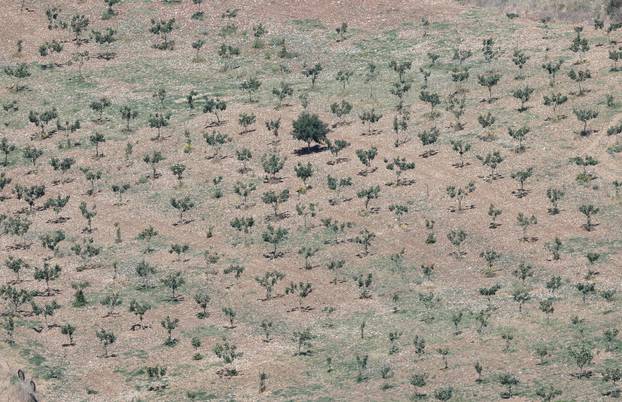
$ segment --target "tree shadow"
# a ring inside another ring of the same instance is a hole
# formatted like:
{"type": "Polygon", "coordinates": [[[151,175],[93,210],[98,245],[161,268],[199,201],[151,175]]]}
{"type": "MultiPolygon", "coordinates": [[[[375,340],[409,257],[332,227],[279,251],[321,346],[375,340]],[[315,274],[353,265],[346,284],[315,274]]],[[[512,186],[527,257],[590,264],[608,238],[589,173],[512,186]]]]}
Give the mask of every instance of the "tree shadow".
{"type": "Polygon", "coordinates": [[[308,155],[317,153],[322,152],[328,149],[327,147],[317,144],[310,147],[305,147],[295,150],[294,153],[295,155],[300,156],[308,155]]]}

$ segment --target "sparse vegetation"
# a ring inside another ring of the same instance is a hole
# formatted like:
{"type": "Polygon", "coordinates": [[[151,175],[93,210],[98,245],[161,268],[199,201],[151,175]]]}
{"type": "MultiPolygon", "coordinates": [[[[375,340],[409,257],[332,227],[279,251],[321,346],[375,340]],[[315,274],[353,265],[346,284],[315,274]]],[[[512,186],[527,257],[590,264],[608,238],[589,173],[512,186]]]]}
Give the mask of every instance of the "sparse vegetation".
{"type": "Polygon", "coordinates": [[[622,27],[619,1],[522,2],[485,0],[418,2],[320,2],[304,5],[284,1],[240,3],[239,8],[205,0],[163,1],[83,0],[52,5],[26,0],[6,4],[0,113],[0,388],[45,400],[429,400],[612,400],[620,395],[620,270],[622,205],[620,87],[622,27]],[[27,383],[25,372],[37,379],[38,389],[27,383]],[[24,368],[17,374],[4,372],[5,366],[24,368]]]}

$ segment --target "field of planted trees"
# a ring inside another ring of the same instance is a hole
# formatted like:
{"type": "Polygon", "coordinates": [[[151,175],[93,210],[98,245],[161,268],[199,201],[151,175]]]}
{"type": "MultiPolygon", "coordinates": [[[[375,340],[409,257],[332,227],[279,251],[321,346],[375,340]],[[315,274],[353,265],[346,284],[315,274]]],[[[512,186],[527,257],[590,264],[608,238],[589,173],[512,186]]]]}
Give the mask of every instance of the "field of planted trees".
{"type": "Polygon", "coordinates": [[[231,1],[218,0],[19,0],[4,3],[0,50],[0,400],[5,401],[495,401],[607,401],[622,397],[622,25],[619,0],[583,2],[590,17],[573,19],[563,2],[545,2],[541,11],[454,0],[231,1]]]}

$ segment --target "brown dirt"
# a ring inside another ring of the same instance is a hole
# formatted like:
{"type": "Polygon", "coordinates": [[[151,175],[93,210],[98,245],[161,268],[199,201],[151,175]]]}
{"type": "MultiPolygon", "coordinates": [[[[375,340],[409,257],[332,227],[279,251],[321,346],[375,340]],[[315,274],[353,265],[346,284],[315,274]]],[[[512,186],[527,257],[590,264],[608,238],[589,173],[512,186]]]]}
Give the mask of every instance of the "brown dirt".
{"type": "MultiPolygon", "coordinates": [[[[386,108],[376,136],[361,136],[366,129],[355,117],[352,124],[336,128],[330,135],[353,143],[344,153],[349,160],[331,169],[327,152],[299,157],[293,152],[301,146],[288,135],[291,122],[302,109],[298,104],[275,111],[272,101],[250,106],[234,94],[225,96],[229,103],[222,129],[236,141],[223,150],[228,157],[218,162],[205,159],[209,152],[202,138],[208,116],[200,113],[175,121],[160,142],[148,140],[154,133],[141,121],[127,139],[114,127],[106,132],[112,137],[100,147],[106,158],[93,159],[94,150],[78,148],[62,154],[76,158],[76,165],[101,169],[105,174],[93,198],[84,194],[88,184],[74,167],[73,182],[48,186],[46,197],[69,193],[72,199],[61,215],[71,218],[61,226],[69,236],[80,240],[85,223],[78,208],[81,199],[96,207],[94,242],[106,247],[95,269],[76,272],[81,260],[71,255],[68,241],[63,242],[58,257],[43,249],[34,233],[29,233],[32,249],[15,253],[37,267],[45,257],[63,266],[62,279],[53,285],[63,291],[54,297],[63,307],[51,320],[56,323],[74,322],[78,327],[75,347],[62,347],[66,339],[57,328],[38,333],[20,326],[15,337],[25,349],[27,340],[35,339],[46,359],[67,369],[60,389],[56,381],[36,379],[46,400],[168,400],[195,389],[217,390],[219,399],[257,400],[257,373],[267,371],[269,391],[319,384],[318,394],[340,400],[401,400],[412,391],[407,379],[416,369],[433,372],[427,392],[445,383],[464,387],[463,401],[475,397],[473,361],[481,357],[489,374],[508,369],[520,373],[522,383],[531,383],[542,375],[571,370],[561,359],[540,370],[530,350],[543,327],[535,299],[528,307],[529,319],[524,319],[511,299],[512,271],[521,260],[534,262],[538,282],[558,273],[572,286],[586,272],[583,251],[564,255],[564,262],[549,261],[542,245],[559,235],[564,241],[580,237],[610,253],[606,264],[599,265],[598,288],[619,287],[621,255],[609,242],[619,240],[619,204],[607,192],[575,187],[574,178],[580,168],[567,165],[568,158],[589,152],[601,161],[597,168],[601,189],[620,176],[620,159],[604,151],[614,140],[602,134],[621,117],[619,110],[589,123],[600,131],[589,138],[578,138],[571,105],[561,107],[568,119],[546,125],[535,119],[528,153],[516,154],[504,127],[523,122],[510,120],[518,102],[507,93],[519,84],[507,79],[494,91],[502,96],[492,106],[478,101],[486,95],[472,74],[469,85],[471,101],[463,133],[454,134],[449,125],[452,117],[446,112],[438,125],[443,135],[435,156],[421,159],[423,148],[416,137],[396,150],[393,146],[391,98],[382,104],[361,100],[361,93],[347,92],[359,111],[372,105],[386,108]],[[358,258],[359,247],[349,243],[323,248],[314,259],[314,270],[302,270],[298,247],[319,239],[318,218],[309,237],[296,233],[285,248],[286,256],[273,262],[262,257],[267,248],[259,238],[270,210],[260,201],[261,192],[289,188],[293,197],[281,209],[291,217],[278,223],[295,232],[303,223],[294,211],[297,202],[320,202],[321,216],[355,223],[346,236],[352,238],[364,227],[377,234],[370,257],[358,258]],[[442,298],[444,315],[462,308],[476,312],[485,305],[476,290],[503,281],[505,285],[498,298],[499,312],[490,327],[521,326],[516,342],[520,353],[498,354],[504,344],[496,332],[478,336],[473,320],[460,337],[444,336],[450,324],[443,323],[428,335],[416,297],[420,292],[433,292],[442,298]],[[162,301],[165,292],[137,292],[134,268],[145,245],[135,236],[150,224],[160,233],[157,250],[144,258],[158,267],[158,277],[177,270],[184,271],[187,283],[182,303],[173,304],[162,301]],[[288,158],[280,184],[262,184],[251,197],[252,207],[241,211],[232,188],[236,180],[262,180],[260,161],[270,137],[262,122],[279,117],[283,122],[279,151],[288,158]],[[416,162],[416,170],[405,174],[416,183],[407,187],[383,186],[380,199],[371,202],[381,210],[375,215],[361,214],[362,202],[355,197],[358,189],[395,180],[393,172],[386,170],[382,159],[401,156],[416,162]],[[360,300],[352,280],[333,286],[324,265],[331,258],[345,258],[347,274],[374,272],[378,285],[372,300],[360,300]],[[375,370],[384,361],[396,368],[395,388],[381,392],[379,376],[357,387],[351,365],[355,354],[369,351],[375,370]],[[245,354],[236,364],[242,375],[224,382],[215,372],[222,365],[210,350],[226,333],[245,354]],[[168,366],[172,377],[168,395],[156,395],[134,387],[146,376],[130,377],[127,372],[156,364],[168,366]],[[308,359],[291,356],[295,349],[290,332],[312,324],[322,339],[315,344],[322,353],[308,359]],[[344,193],[354,200],[337,206],[328,205],[325,175],[352,176],[355,185],[344,193]],[[447,212],[455,203],[446,196],[447,185],[463,185],[474,179],[478,189],[466,201],[474,207],[462,213],[447,212]],[[272,268],[287,273],[274,300],[260,303],[263,293],[253,278],[272,268]],[[585,233],[577,205],[589,201],[610,207],[595,232],[585,233]],[[489,172],[473,157],[500,148],[507,158],[499,170],[503,178],[490,184],[482,179],[489,172]],[[311,312],[290,311],[297,303],[294,296],[284,295],[285,283],[307,281],[316,286],[305,302],[314,307],[311,312]],[[257,223],[249,246],[230,244],[237,235],[229,225],[231,217],[252,215],[257,223]],[[477,116],[488,108],[498,114],[495,143],[477,141],[477,116]],[[150,330],[128,331],[136,321],[126,308],[133,297],[157,303],[146,315],[150,330]],[[563,214],[554,217],[546,214],[546,189],[553,185],[577,190],[563,201],[563,214]],[[190,194],[198,205],[187,214],[192,223],[174,226],[178,214],[167,205],[169,197],[190,194]],[[494,279],[482,276],[479,251],[492,247],[506,257],[494,279]],[[458,158],[447,141],[455,135],[471,138],[474,146],[464,170],[451,166],[458,158]],[[311,161],[319,170],[309,182],[313,188],[303,196],[294,195],[301,182],[294,174],[295,163],[311,161]],[[168,158],[157,168],[162,177],[139,185],[138,178],[150,172],[141,155],[161,149],[168,158]],[[364,178],[353,150],[378,146],[377,171],[364,178]],[[529,195],[519,200],[511,194],[517,188],[510,172],[532,165],[537,175],[528,182],[529,195]],[[529,233],[540,240],[522,244],[515,222],[517,212],[538,215],[538,223],[529,233]],[[445,233],[460,227],[469,232],[464,259],[455,259],[445,233]],[[118,356],[104,359],[94,334],[98,328],[113,329],[120,339],[110,349],[118,356]],[[125,293],[119,316],[103,318],[105,310],[97,301],[114,289],[125,293]],[[199,288],[208,288],[213,296],[208,320],[198,320],[192,294],[199,288]],[[182,342],[173,349],[160,346],[166,335],[159,321],[167,315],[181,319],[175,334],[182,342]],[[226,255],[218,266],[219,274],[206,280],[201,253],[208,248],[226,255]],[[72,309],[72,282],[87,281],[92,285],[85,291],[92,304],[81,310],[72,309]],[[400,354],[386,357],[387,331],[398,328],[405,330],[400,354]],[[253,150],[252,172],[243,177],[233,151],[245,146],[253,150]],[[401,275],[389,272],[387,258],[405,248],[409,271],[401,275]],[[240,136],[237,115],[251,110],[258,116],[257,131],[240,136]],[[425,332],[430,347],[425,361],[414,361],[413,336],[425,332]],[[191,334],[205,326],[201,362],[192,361],[191,334]],[[264,318],[273,320],[277,328],[273,342],[262,343],[258,323],[264,318]],[[188,244],[192,249],[187,261],[177,262],[167,249],[172,242],[188,244]],[[412,211],[399,226],[387,205],[410,202],[412,211]],[[218,175],[224,176],[225,197],[215,202],[206,191],[218,175]],[[221,307],[232,306],[240,313],[235,330],[227,330],[221,307]],[[128,182],[133,186],[119,207],[109,185],[128,182]],[[447,346],[451,351],[451,370],[438,371],[440,360],[433,350],[447,346]],[[491,203],[503,210],[498,229],[489,231],[487,211],[491,203]],[[188,166],[180,189],[167,168],[177,161],[188,166]],[[402,295],[408,314],[402,318],[390,312],[393,293],[402,295]],[[322,327],[325,306],[337,307],[332,319],[341,323],[334,331],[322,327]],[[425,245],[425,219],[435,219],[436,247],[425,245]],[[340,370],[338,379],[324,375],[324,357],[331,354],[340,370]],[[433,282],[421,282],[418,266],[431,263],[437,265],[433,282]],[[221,271],[235,261],[247,267],[239,281],[221,271]],[[357,324],[368,314],[368,340],[356,343],[357,324]],[[193,133],[193,153],[183,154],[183,128],[193,133]],[[122,157],[127,141],[135,143],[133,155],[127,163],[122,157]],[[119,222],[124,242],[114,244],[114,223],[119,222]],[[118,261],[120,276],[113,280],[111,264],[118,261]],[[216,226],[214,238],[205,238],[208,226],[216,226]],[[98,395],[86,395],[86,388],[96,390],[98,395]]],[[[209,15],[202,24],[215,36],[225,8],[240,8],[236,23],[248,30],[257,21],[266,22],[271,32],[287,36],[293,19],[318,19],[330,31],[343,21],[367,36],[400,28],[400,39],[411,40],[417,72],[426,52],[438,50],[434,40],[421,41],[420,17],[427,16],[434,22],[447,22],[458,30],[472,24],[465,15],[472,10],[450,1],[350,1],[267,1],[211,2],[203,7],[209,15]],[[417,26],[402,27],[407,20],[417,26]]],[[[118,58],[111,62],[91,61],[85,69],[93,72],[98,91],[51,95],[52,84],[38,75],[35,89],[62,104],[62,96],[83,96],[86,103],[96,95],[113,97],[116,106],[133,97],[150,103],[151,90],[102,73],[105,66],[123,66],[136,59],[157,66],[159,55],[145,45],[153,40],[147,33],[133,43],[126,37],[118,58]]],[[[25,62],[41,61],[34,53],[37,44],[49,37],[41,4],[30,14],[7,8],[1,32],[0,54],[13,63],[14,40],[25,39],[25,62]]],[[[499,41],[506,60],[515,44],[525,45],[532,52],[530,85],[536,87],[529,113],[540,118],[551,113],[539,100],[549,89],[539,65],[544,61],[542,31],[535,22],[520,20],[520,34],[503,36],[499,41]]],[[[218,74],[213,61],[197,67],[188,62],[197,28],[186,18],[196,7],[187,2],[169,7],[156,3],[143,7],[163,17],[177,16],[182,22],[174,37],[180,45],[174,53],[181,72],[201,70],[205,76],[218,74]]],[[[49,183],[61,175],[48,165],[45,154],[35,174],[25,163],[11,167],[10,175],[19,184],[49,183]]],[[[567,303],[556,304],[557,326],[578,312],[600,331],[607,323],[586,311],[571,289],[566,291],[567,303]]],[[[619,78],[588,84],[594,90],[582,99],[573,98],[568,104],[595,104],[620,83],[619,78]]],[[[58,228],[52,211],[39,211],[33,225],[38,235],[58,228]]],[[[423,114],[428,108],[415,99],[411,135],[433,125],[423,114]]],[[[61,7],[97,16],[104,9],[98,0],[75,3],[61,2],[61,7]]],[[[332,93],[329,99],[312,100],[310,108],[325,121],[333,121],[326,105],[343,97],[332,93]]],[[[590,68],[604,75],[608,67],[606,47],[594,48],[590,68]]],[[[19,146],[29,145],[32,126],[10,130],[7,134],[19,146]]],[[[331,57],[310,44],[296,49],[305,61],[331,57]]],[[[200,81],[167,88],[171,98],[180,99],[200,81]]],[[[1,204],[2,211],[20,211],[26,204],[12,197],[1,204]]],[[[101,126],[87,120],[75,138],[84,139],[101,126]]],[[[459,45],[479,49],[481,38],[475,35],[464,38],[459,45]]],[[[565,39],[551,43],[550,55],[561,54],[567,45],[565,39]]],[[[43,289],[27,270],[22,287],[43,289]]],[[[120,19],[133,12],[136,2],[119,4],[120,19]]],[[[57,141],[35,142],[52,155],[57,141]]],[[[16,241],[8,236],[0,237],[0,249],[5,250],[16,241]]],[[[546,298],[545,289],[534,284],[533,299],[546,298]]],[[[327,52],[341,53],[349,44],[330,44],[327,52]]],[[[593,397],[591,390],[573,391],[579,400],[593,397]]],[[[9,355],[10,373],[24,363],[9,355]]],[[[1,284],[12,279],[11,271],[0,269],[1,284]]],[[[244,73],[233,73],[222,80],[238,81],[244,73]]],[[[604,301],[593,301],[594,310],[605,310],[604,301]]],[[[451,89],[438,83],[437,90],[446,95],[451,89]]],[[[287,399],[267,393],[263,400],[287,399]]],[[[411,58],[411,52],[391,55],[397,58],[411,58]]],[[[616,310],[608,321],[615,323],[621,314],[616,310]]],[[[435,71],[431,81],[440,82],[441,73],[435,71]]],[[[156,77],[156,84],[166,84],[167,77],[156,77]]],[[[300,60],[295,60],[293,76],[298,74],[300,60]]],[[[295,88],[307,87],[308,81],[298,81],[295,88]]],[[[569,91],[573,84],[565,81],[563,89],[569,91]]],[[[100,29],[107,24],[93,17],[100,29]]]]}

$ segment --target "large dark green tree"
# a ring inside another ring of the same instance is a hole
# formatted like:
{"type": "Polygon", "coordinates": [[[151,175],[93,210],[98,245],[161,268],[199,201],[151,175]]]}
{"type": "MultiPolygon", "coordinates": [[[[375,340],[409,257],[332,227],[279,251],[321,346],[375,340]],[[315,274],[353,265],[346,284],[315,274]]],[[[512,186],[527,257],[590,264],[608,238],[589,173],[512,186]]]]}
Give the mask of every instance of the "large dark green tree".
{"type": "Polygon", "coordinates": [[[307,151],[311,151],[311,143],[323,144],[326,141],[329,130],[327,124],[320,120],[319,116],[315,114],[311,114],[305,111],[303,111],[293,123],[293,130],[292,134],[295,140],[303,141],[307,143],[307,151]]]}

